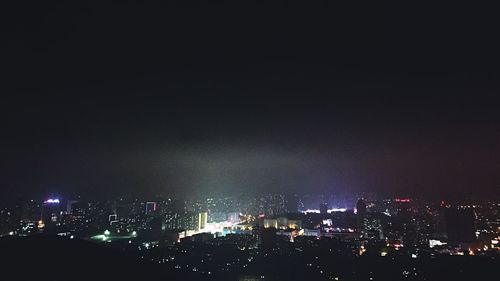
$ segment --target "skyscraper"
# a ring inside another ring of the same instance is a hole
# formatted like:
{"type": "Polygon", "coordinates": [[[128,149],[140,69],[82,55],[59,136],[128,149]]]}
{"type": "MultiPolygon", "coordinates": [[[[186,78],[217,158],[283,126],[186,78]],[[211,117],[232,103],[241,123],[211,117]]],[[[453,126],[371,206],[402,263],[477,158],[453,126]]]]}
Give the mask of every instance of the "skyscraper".
{"type": "Polygon", "coordinates": [[[319,209],[320,207],[320,213],[323,214],[327,214],[328,212],[328,203],[320,203],[319,209]]]}
{"type": "Polygon", "coordinates": [[[59,224],[61,208],[60,200],[52,198],[43,202],[42,206],[41,211],[39,226],[44,229],[45,232],[53,232],[58,222],[59,224]]]}
{"type": "Polygon", "coordinates": [[[198,230],[201,230],[205,228],[207,223],[208,217],[208,213],[206,212],[200,212],[198,216],[198,230]]]}
{"type": "Polygon", "coordinates": [[[461,243],[472,242],[476,241],[474,222],[474,213],[473,209],[469,208],[463,209],[449,208],[445,210],[445,218],[446,232],[449,242],[461,243]]]}
{"type": "Polygon", "coordinates": [[[146,202],[145,207],[145,214],[150,214],[156,211],[157,207],[157,203],[155,202],[146,202]]]}
{"type": "Polygon", "coordinates": [[[362,198],[359,198],[356,205],[357,214],[361,216],[364,216],[366,213],[366,204],[362,198]]]}

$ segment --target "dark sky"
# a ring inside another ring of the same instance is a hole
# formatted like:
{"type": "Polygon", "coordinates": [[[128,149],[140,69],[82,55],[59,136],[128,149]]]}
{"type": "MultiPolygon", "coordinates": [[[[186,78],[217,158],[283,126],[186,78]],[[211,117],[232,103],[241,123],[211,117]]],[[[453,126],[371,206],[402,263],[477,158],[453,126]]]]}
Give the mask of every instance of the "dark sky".
{"type": "Polygon", "coordinates": [[[89,196],[191,194],[203,195],[269,191],[284,192],[372,192],[397,196],[402,195],[435,197],[500,197],[500,123],[497,18],[489,7],[453,6],[365,6],[349,7],[326,4],[305,7],[299,4],[265,4],[255,1],[217,6],[180,1],[145,5],[143,1],[95,2],[24,2],[2,7],[1,82],[0,197],[39,196],[55,193],[71,196],[82,194],[89,196]]]}

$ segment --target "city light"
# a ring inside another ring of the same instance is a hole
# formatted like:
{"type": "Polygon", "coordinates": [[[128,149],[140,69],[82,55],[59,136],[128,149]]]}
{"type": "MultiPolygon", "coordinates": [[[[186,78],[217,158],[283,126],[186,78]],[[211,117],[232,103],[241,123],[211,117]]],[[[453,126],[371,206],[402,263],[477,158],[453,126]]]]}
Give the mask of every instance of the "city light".
{"type": "Polygon", "coordinates": [[[56,198],[50,198],[45,201],[43,202],[46,204],[59,204],[60,202],[60,200],[56,198]]]}
{"type": "Polygon", "coordinates": [[[44,220],[39,220],[37,226],[38,229],[43,229],[45,226],[44,222],[42,221],[44,220]]]}
{"type": "MultiPolygon", "coordinates": [[[[348,210],[345,208],[332,208],[327,210],[327,213],[338,212],[345,212],[348,210]]],[[[320,212],[320,210],[318,209],[308,209],[304,211],[301,212],[305,214],[311,213],[315,213],[319,214],[320,212]]]]}
{"type": "Polygon", "coordinates": [[[439,240],[435,240],[431,239],[429,241],[429,247],[432,248],[433,248],[437,246],[442,246],[448,244],[445,242],[443,242],[439,240]]]}
{"type": "MultiPolygon", "coordinates": [[[[270,254],[269,250],[276,253],[282,243],[294,243],[293,250],[295,256],[307,256],[311,249],[321,247],[333,254],[353,258],[362,257],[368,259],[376,256],[393,260],[401,256],[418,259],[422,252],[428,252],[432,255],[449,255],[486,256],[497,252],[499,241],[496,234],[496,225],[491,229],[474,229],[481,235],[473,236],[477,243],[483,234],[488,234],[480,244],[465,248],[458,248],[456,243],[449,243],[449,237],[453,237],[449,227],[457,223],[458,231],[469,225],[460,223],[466,219],[463,214],[467,209],[460,211],[453,209],[440,218],[447,222],[445,230],[446,236],[433,236],[433,228],[425,229],[420,226],[432,227],[434,222],[425,216],[403,217],[398,213],[402,210],[418,215],[420,210],[438,212],[440,207],[428,208],[429,202],[424,202],[426,208],[405,209],[405,199],[396,200],[392,199],[370,201],[371,208],[367,211],[356,214],[344,208],[323,209],[323,213],[313,208],[307,208],[303,211],[290,212],[283,207],[283,197],[273,197],[279,200],[257,198],[258,205],[253,210],[244,205],[248,201],[238,202],[235,198],[229,205],[226,197],[221,205],[214,197],[208,202],[210,209],[205,209],[203,201],[184,201],[196,211],[179,210],[169,207],[170,201],[158,200],[156,212],[152,204],[145,209],[135,201],[120,201],[120,211],[140,207],[138,213],[124,213],[118,218],[113,203],[73,205],[70,211],[69,221],[65,219],[66,212],[63,206],[58,206],[54,197],[47,205],[38,204],[45,211],[35,215],[35,220],[22,224],[16,229],[5,234],[13,236],[28,236],[30,232],[34,234],[54,233],[68,239],[85,239],[111,247],[124,247],[126,251],[139,251],[154,263],[162,263],[173,261],[177,254],[185,256],[200,245],[216,249],[223,245],[232,245],[244,254],[252,254],[251,258],[238,261],[237,256],[219,270],[226,272],[234,266],[245,270],[253,260],[270,254]],[[111,214],[111,219],[103,220],[99,227],[104,230],[97,235],[92,232],[82,234],[72,229],[85,230],[94,225],[99,214],[103,214],[106,219],[111,214]],[[417,229],[417,233],[407,231],[406,226],[396,223],[399,219],[417,229]],[[325,243],[330,240],[337,241],[349,247],[339,247],[333,243],[325,243]],[[155,253],[149,252],[154,248],[166,250],[155,253]],[[264,217],[257,217],[260,212],[268,214],[264,217]],[[374,248],[374,245],[387,245],[382,248],[374,248]],[[442,240],[430,239],[433,237],[441,237],[442,240]],[[411,245],[407,252],[404,246],[411,245]],[[232,206],[240,206],[240,210],[232,206]]],[[[205,262],[190,261],[178,268],[208,274],[206,269],[202,269],[205,262]]],[[[319,266],[309,260],[304,260],[308,267],[319,266]]],[[[318,272],[329,274],[325,267],[319,267],[318,272]]],[[[201,260],[214,259],[211,253],[201,260]]],[[[495,222],[497,217],[489,213],[492,218],[491,222],[495,222]]],[[[474,224],[470,224],[469,233],[473,230],[474,224]]],[[[328,280],[333,280],[336,275],[330,275],[328,280]]],[[[474,217],[469,217],[469,223],[474,221],[474,217]]],[[[496,210],[488,206],[485,210],[496,210]]]]}

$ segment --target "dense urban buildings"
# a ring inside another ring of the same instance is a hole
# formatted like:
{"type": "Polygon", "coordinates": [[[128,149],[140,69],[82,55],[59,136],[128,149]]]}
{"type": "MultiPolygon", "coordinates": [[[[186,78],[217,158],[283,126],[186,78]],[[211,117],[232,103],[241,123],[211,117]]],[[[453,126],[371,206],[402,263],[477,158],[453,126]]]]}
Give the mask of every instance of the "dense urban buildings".
{"type": "MultiPolygon", "coordinates": [[[[486,257],[497,260],[500,256],[500,203],[487,201],[470,204],[436,202],[405,198],[374,200],[358,199],[351,208],[329,208],[327,203],[316,203],[306,207],[299,203],[289,209],[285,207],[289,197],[311,197],[309,196],[271,194],[252,198],[245,197],[239,198],[231,197],[182,200],[171,198],[150,200],[124,199],[101,201],[88,201],[50,197],[44,200],[20,200],[15,207],[2,209],[0,219],[2,239],[28,239],[32,237],[58,237],[71,240],[86,240],[92,243],[122,250],[137,257],[179,272],[188,272],[202,278],[210,276],[263,279],[274,274],[268,272],[265,266],[257,265],[272,257],[286,260],[292,257],[304,260],[305,268],[311,267],[311,276],[320,276],[319,280],[334,280],[338,278],[353,280],[349,273],[324,264],[324,260],[307,260],[310,255],[326,255],[333,259],[402,259],[407,258],[417,261],[440,259],[451,256],[486,257]],[[225,251],[237,251],[223,258],[219,256],[225,251]],[[319,210],[312,207],[319,206],[319,210]]],[[[403,277],[425,273],[425,267],[401,272],[403,277]]],[[[372,272],[372,278],[385,275],[372,272]]]]}

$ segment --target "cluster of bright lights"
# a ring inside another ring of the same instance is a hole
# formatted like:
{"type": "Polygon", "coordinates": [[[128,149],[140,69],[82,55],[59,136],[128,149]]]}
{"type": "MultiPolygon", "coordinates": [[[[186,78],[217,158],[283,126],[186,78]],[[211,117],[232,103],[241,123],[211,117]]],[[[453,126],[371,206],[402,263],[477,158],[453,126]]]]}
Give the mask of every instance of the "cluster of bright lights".
{"type": "Polygon", "coordinates": [[[59,204],[60,202],[60,200],[56,198],[49,198],[48,200],[44,201],[44,203],[49,204],[59,204]]]}
{"type": "Polygon", "coordinates": [[[445,245],[448,243],[444,242],[439,241],[441,240],[436,240],[430,239],[429,242],[429,246],[430,248],[434,248],[436,246],[440,246],[445,245]]]}
{"type": "Polygon", "coordinates": [[[327,210],[328,213],[335,212],[344,212],[348,209],[344,208],[335,208],[327,210]]]}
{"type": "MultiPolygon", "coordinates": [[[[110,241],[120,239],[127,239],[134,238],[138,236],[138,234],[136,231],[132,231],[129,235],[119,235],[121,236],[113,235],[110,231],[106,229],[103,233],[103,234],[96,235],[91,237],[93,239],[103,241],[110,241]]],[[[131,243],[130,240],[129,243],[131,243]]]]}
{"type": "Polygon", "coordinates": [[[325,228],[328,232],[341,233],[354,233],[355,231],[356,230],[352,228],[348,228],[330,227],[329,228],[325,228]]]}
{"type": "MultiPolygon", "coordinates": [[[[328,208],[327,213],[338,212],[344,212],[348,210],[345,208],[332,208],[334,209],[329,209],[328,208]]],[[[306,214],[309,213],[320,213],[320,210],[316,209],[308,209],[306,210],[301,212],[306,214]]]]}

